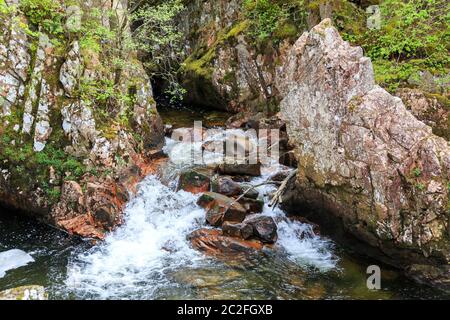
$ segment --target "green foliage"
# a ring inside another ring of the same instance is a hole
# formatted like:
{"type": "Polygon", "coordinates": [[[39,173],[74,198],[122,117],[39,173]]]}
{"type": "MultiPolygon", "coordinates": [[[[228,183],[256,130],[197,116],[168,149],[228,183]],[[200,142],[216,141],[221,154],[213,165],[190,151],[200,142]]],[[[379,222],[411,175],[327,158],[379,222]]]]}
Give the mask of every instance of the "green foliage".
{"type": "Polygon", "coordinates": [[[21,11],[25,14],[32,24],[34,24],[39,29],[53,35],[59,35],[63,33],[63,24],[62,22],[64,18],[63,9],[60,2],[56,0],[20,0],[20,7],[21,11]]]}
{"type": "Polygon", "coordinates": [[[445,0],[385,0],[380,3],[381,16],[381,28],[370,30],[360,34],[345,34],[348,40],[363,46],[367,55],[372,58],[374,65],[377,82],[392,91],[420,70],[427,70],[436,75],[447,74],[450,60],[448,53],[449,48],[450,22],[449,3],[445,0]]]}
{"type": "Polygon", "coordinates": [[[141,5],[135,12],[131,13],[130,18],[137,27],[133,31],[132,37],[134,41],[135,48],[146,53],[149,57],[145,65],[152,78],[155,77],[166,81],[168,85],[166,93],[174,100],[178,101],[181,100],[185,92],[178,82],[176,76],[176,72],[182,59],[183,53],[183,44],[182,33],[176,28],[175,18],[184,9],[183,0],[170,0],[166,1],[141,5]]]}
{"type": "Polygon", "coordinates": [[[307,6],[305,4],[304,0],[279,0],[275,1],[267,0],[245,0],[244,5],[244,12],[245,16],[250,23],[247,34],[258,41],[264,41],[273,37],[277,41],[297,37],[301,31],[306,30],[306,18],[308,14],[307,6]]]}
{"type": "Polygon", "coordinates": [[[281,8],[279,4],[273,1],[267,0],[245,0],[244,5],[245,10],[247,18],[251,21],[251,26],[250,31],[251,35],[260,40],[264,40],[271,36],[278,26],[280,22],[286,18],[286,12],[281,8]]]}

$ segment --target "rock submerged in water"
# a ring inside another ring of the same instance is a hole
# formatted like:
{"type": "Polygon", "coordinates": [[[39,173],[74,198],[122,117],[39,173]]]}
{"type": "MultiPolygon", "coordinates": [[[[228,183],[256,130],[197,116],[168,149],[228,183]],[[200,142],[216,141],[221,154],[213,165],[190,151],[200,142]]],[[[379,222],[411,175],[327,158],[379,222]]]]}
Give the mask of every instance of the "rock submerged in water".
{"type": "Polygon", "coordinates": [[[48,300],[48,295],[46,292],[44,287],[35,285],[30,285],[28,286],[23,286],[15,288],[5,290],[0,292],[0,300],[48,300]]]}

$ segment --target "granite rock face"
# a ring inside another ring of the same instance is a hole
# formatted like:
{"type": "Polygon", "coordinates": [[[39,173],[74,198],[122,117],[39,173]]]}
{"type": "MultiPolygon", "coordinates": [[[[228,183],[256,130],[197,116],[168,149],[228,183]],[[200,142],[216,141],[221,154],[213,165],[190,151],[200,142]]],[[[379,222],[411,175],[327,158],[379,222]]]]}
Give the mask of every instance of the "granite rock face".
{"type": "Polygon", "coordinates": [[[433,134],[431,128],[414,117],[399,98],[393,96],[375,84],[371,62],[359,47],[352,47],[342,39],[330,20],[326,19],[309,32],[302,35],[289,51],[277,73],[276,83],[283,97],[281,103],[281,116],[286,122],[290,143],[294,145],[299,171],[295,186],[286,198],[317,208],[325,209],[332,215],[340,217],[347,230],[371,245],[379,249],[399,266],[415,263],[448,266],[450,259],[450,236],[448,203],[450,164],[450,149],[447,141],[433,134]]]}
{"type": "MultiPolygon", "coordinates": [[[[127,6],[127,1],[86,1],[57,2],[59,6],[53,14],[60,16],[62,33],[55,33],[39,27],[29,20],[26,10],[17,0],[5,0],[0,11],[0,25],[3,31],[0,37],[0,167],[0,203],[5,206],[24,211],[80,235],[100,237],[119,221],[127,185],[116,181],[124,170],[145,165],[145,154],[147,150],[160,148],[164,141],[163,123],[157,112],[150,81],[135,51],[127,49],[119,49],[115,40],[129,36],[129,29],[123,13],[127,6]],[[87,39],[84,30],[91,27],[103,28],[118,37],[97,43],[92,39],[87,39]],[[127,61],[120,69],[113,67],[118,61],[127,61]],[[120,32],[115,28],[120,25],[125,26],[120,32]],[[101,16],[93,15],[98,8],[101,16]],[[68,200],[78,196],[76,201],[68,200]],[[68,206],[71,202],[78,205],[68,206]]],[[[136,174],[136,178],[140,177],[140,170],[130,170],[136,174]]]]}

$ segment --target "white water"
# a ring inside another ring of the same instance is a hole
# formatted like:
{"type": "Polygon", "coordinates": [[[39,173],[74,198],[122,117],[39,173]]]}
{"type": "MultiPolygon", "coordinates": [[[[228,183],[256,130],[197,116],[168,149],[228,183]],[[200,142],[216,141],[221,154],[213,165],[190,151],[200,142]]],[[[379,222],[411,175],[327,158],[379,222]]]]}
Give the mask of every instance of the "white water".
{"type": "MultiPolygon", "coordinates": [[[[204,226],[204,210],[196,205],[197,196],[183,191],[174,192],[173,188],[163,185],[156,176],[148,176],[139,186],[139,191],[126,207],[124,224],[108,236],[104,242],[94,247],[88,252],[80,255],[69,263],[66,286],[79,297],[104,299],[119,298],[151,299],[159,296],[158,293],[168,287],[180,287],[171,275],[175,271],[213,263],[200,253],[192,249],[186,237],[190,232],[204,226]]],[[[326,272],[335,268],[337,262],[332,252],[332,244],[327,240],[313,234],[311,226],[298,222],[288,220],[283,212],[279,208],[273,210],[266,205],[263,213],[274,217],[278,224],[278,239],[275,249],[285,254],[291,262],[301,266],[314,267],[321,272],[326,272]]],[[[165,150],[175,162],[167,169],[173,175],[181,168],[189,166],[190,145],[168,140],[165,150]]],[[[254,179],[251,183],[256,184],[266,180],[273,173],[284,168],[278,165],[264,168],[262,177],[254,179]]],[[[267,194],[274,187],[268,186],[258,187],[261,195],[267,194]]]]}
{"type": "Polygon", "coordinates": [[[0,279],[6,275],[6,271],[15,269],[26,265],[34,261],[31,255],[21,250],[17,249],[12,249],[4,252],[0,252],[0,279]]]}

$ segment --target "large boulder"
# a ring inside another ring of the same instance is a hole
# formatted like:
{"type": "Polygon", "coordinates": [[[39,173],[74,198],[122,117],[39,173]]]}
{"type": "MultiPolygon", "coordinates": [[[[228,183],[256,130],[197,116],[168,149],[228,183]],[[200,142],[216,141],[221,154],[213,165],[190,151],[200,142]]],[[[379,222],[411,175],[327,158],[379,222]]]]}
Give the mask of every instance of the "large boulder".
{"type": "Polygon", "coordinates": [[[363,50],[358,47],[352,47],[342,39],[328,18],[308,33],[304,33],[292,47],[279,68],[277,78],[277,86],[283,97],[281,104],[281,117],[286,121],[290,142],[294,146],[299,168],[295,186],[283,204],[305,205],[340,218],[346,229],[369,244],[381,250],[391,263],[401,267],[414,263],[421,264],[447,265],[450,261],[450,236],[448,203],[450,164],[450,149],[447,141],[432,134],[431,128],[413,116],[399,98],[393,96],[375,84],[371,60],[363,55],[363,50]]]}

